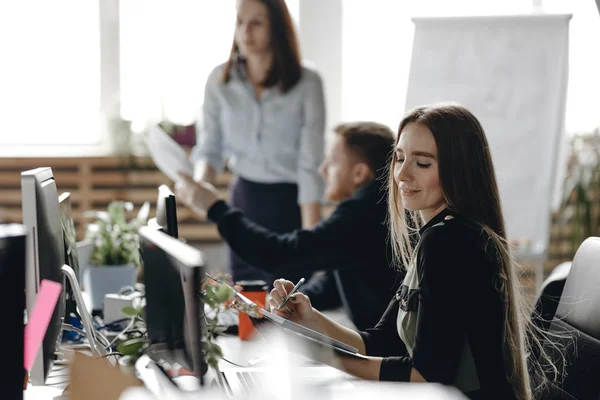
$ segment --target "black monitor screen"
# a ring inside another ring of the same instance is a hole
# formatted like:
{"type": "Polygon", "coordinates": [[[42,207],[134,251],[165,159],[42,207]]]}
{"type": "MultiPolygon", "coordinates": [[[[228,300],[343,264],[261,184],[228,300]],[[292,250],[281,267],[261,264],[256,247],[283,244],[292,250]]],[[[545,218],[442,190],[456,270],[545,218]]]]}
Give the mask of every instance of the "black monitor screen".
{"type": "MultiPolygon", "coordinates": [[[[79,263],[76,245],[76,233],[72,214],[71,199],[70,192],[60,194],[59,201],[61,212],[61,225],[62,225],[64,241],[65,263],[73,269],[75,275],[79,280],[79,263]]],[[[66,304],[65,315],[67,316],[73,313],[77,315],[77,309],[73,293],[69,283],[67,280],[65,293],[66,299],[66,304]]]]}
{"type": "MultiPolygon", "coordinates": [[[[38,168],[38,169],[22,172],[21,177],[23,222],[27,227],[30,234],[28,239],[27,254],[26,283],[26,299],[28,315],[30,315],[36,300],[41,280],[45,279],[57,282],[64,286],[64,276],[61,268],[65,264],[64,251],[64,243],[56,183],[50,168],[38,168]]],[[[32,384],[43,384],[52,366],[54,353],[61,331],[65,308],[64,290],[58,301],[43,341],[42,350],[36,359],[31,374],[32,384]]]]}
{"type": "Polygon", "coordinates": [[[158,189],[159,194],[158,195],[156,210],[156,221],[161,227],[163,231],[174,238],[178,238],[178,230],[176,206],[176,200],[175,196],[169,188],[165,185],[161,185],[158,189]]]}
{"type": "Polygon", "coordinates": [[[76,232],[73,218],[70,192],[65,192],[59,197],[59,201],[61,212],[61,223],[63,231],[64,239],[65,256],[66,264],[72,268],[78,278],[79,278],[79,263],[76,246],[76,232]]]}
{"type": "Polygon", "coordinates": [[[200,376],[204,374],[207,368],[203,354],[202,336],[206,332],[205,321],[203,317],[203,302],[200,296],[200,282],[204,270],[202,255],[200,251],[165,234],[147,227],[143,227],[139,229],[140,237],[140,248],[142,256],[146,297],[146,321],[148,336],[151,343],[151,349],[163,349],[158,351],[151,351],[149,355],[174,361],[196,372],[201,371],[200,376]]]}
{"type": "Polygon", "coordinates": [[[0,376],[0,386],[3,398],[22,399],[23,395],[24,334],[25,286],[26,229],[25,225],[12,224],[8,225],[0,225],[0,303],[3,309],[2,324],[0,331],[0,342],[5,344],[2,356],[3,362],[7,367],[0,376]]]}

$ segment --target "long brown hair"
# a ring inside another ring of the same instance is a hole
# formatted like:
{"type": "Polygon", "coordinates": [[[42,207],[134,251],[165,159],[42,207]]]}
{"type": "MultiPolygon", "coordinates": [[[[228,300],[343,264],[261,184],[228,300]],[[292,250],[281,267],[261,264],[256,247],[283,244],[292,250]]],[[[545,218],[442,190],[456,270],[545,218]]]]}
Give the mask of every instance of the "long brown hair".
{"type": "MultiPolygon", "coordinates": [[[[509,381],[518,400],[532,400],[532,386],[528,370],[528,361],[535,377],[534,381],[541,385],[545,378],[539,362],[527,359],[531,345],[544,354],[538,355],[546,361],[550,358],[540,349],[538,335],[528,315],[524,300],[519,291],[519,279],[507,244],[504,220],[496,178],[488,143],[483,127],[474,115],[464,107],[453,104],[438,104],[416,108],[408,112],[400,124],[396,144],[406,124],[417,123],[426,126],[432,133],[438,149],[438,165],[441,187],[448,208],[478,224],[489,239],[489,245],[493,246],[492,254],[496,254],[499,270],[496,280],[496,286],[505,301],[504,358],[509,381]],[[526,337],[535,342],[531,344],[526,337]]],[[[415,211],[409,213],[403,208],[398,188],[393,175],[394,163],[393,159],[389,172],[389,222],[393,249],[398,266],[408,265],[411,260],[415,233],[423,222],[415,211]]]]}
{"type": "MultiPolygon", "coordinates": [[[[273,57],[273,63],[264,81],[261,83],[263,87],[270,87],[278,85],[283,94],[293,87],[300,80],[302,71],[300,50],[292,18],[287,7],[285,0],[254,0],[264,4],[268,9],[270,25],[270,40],[273,57]]],[[[232,67],[243,67],[245,60],[241,57],[239,49],[236,43],[234,34],[233,41],[229,58],[224,69],[222,80],[225,84],[230,81],[232,67]]]]}

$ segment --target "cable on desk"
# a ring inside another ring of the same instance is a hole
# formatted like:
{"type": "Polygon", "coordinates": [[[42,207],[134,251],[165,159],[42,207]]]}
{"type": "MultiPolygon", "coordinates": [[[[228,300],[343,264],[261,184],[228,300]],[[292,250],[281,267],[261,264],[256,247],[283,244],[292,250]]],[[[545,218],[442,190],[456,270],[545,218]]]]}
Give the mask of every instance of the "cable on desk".
{"type": "Polygon", "coordinates": [[[228,363],[238,367],[245,368],[250,368],[253,366],[248,365],[244,365],[238,364],[227,359],[225,357],[221,357],[221,359],[228,363]]]}
{"type": "Polygon", "coordinates": [[[137,317],[132,317],[130,320],[129,324],[123,330],[117,334],[113,340],[107,345],[105,349],[110,349],[114,343],[116,343],[120,336],[126,333],[132,328],[135,322],[136,318],[137,317]]]}
{"type": "Polygon", "coordinates": [[[75,332],[83,336],[87,337],[87,333],[84,331],[70,324],[63,323],[62,325],[62,329],[64,330],[71,331],[75,332]]]}
{"type": "Polygon", "coordinates": [[[115,352],[111,352],[106,354],[101,357],[102,358],[106,358],[112,356],[123,356],[123,354],[117,351],[115,352]]]}
{"type": "Polygon", "coordinates": [[[128,321],[131,319],[129,318],[125,318],[121,319],[107,323],[98,327],[96,327],[96,330],[108,329],[111,330],[111,328],[115,328],[116,327],[120,328],[121,326],[119,325],[123,322],[128,321]]]}
{"type": "MultiPolygon", "coordinates": [[[[61,342],[60,349],[62,349],[72,351],[83,350],[92,351],[92,349],[89,343],[76,344],[62,343],[61,342]]],[[[55,351],[55,353],[60,353],[57,351],[55,351]]]]}
{"type": "Polygon", "coordinates": [[[102,356],[102,358],[104,358],[109,359],[107,358],[113,356],[115,360],[115,364],[118,363],[119,358],[123,356],[123,354],[117,351],[113,352],[110,352],[102,356]]]}
{"type": "MultiPolygon", "coordinates": [[[[64,330],[73,331],[89,339],[87,340],[89,341],[90,339],[85,331],[73,326],[74,325],[63,323],[62,325],[62,329],[64,330]]],[[[107,338],[99,332],[95,331],[93,335],[92,340],[95,338],[100,344],[106,348],[110,347],[110,345],[107,338]]]]}
{"type": "Polygon", "coordinates": [[[134,334],[139,335],[135,337],[143,337],[146,333],[146,331],[143,331],[139,329],[132,329],[127,332],[128,335],[130,335],[134,334]]]}
{"type": "Polygon", "coordinates": [[[106,347],[109,346],[109,341],[100,331],[96,330],[95,330],[94,334],[98,342],[100,342],[101,345],[106,347]]]}

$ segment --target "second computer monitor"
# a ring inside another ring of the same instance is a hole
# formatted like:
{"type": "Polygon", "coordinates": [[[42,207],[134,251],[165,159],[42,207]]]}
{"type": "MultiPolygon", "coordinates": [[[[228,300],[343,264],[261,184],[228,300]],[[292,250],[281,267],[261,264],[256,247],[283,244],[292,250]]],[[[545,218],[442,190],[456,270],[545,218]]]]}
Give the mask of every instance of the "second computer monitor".
{"type": "Polygon", "coordinates": [[[76,230],[75,230],[70,192],[64,192],[59,197],[59,202],[61,213],[61,222],[63,229],[65,253],[65,261],[74,271],[77,277],[79,277],[79,262],[76,244],[76,230]]]}
{"type": "Polygon", "coordinates": [[[166,184],[158,187],[158,196],[156,208],[156,221],[163,231],[174,238],[178,238],[178,230],[176,204],[176,197],[166,184]]]}
{"type": "MultiPolygon", "coordinates": [[[[76,245],[76,234],[72,212],[70,192],[64,192],[59,197],[59,202],[61,213],[61,224],[63,229],[65,262],[74,272],[76,277],[79,279],[79,263],[76,245]]],[[[76,302],[71,284],[67,279],[65,289],[65,295],[66,301],[65,316],[68,320],[72,313],[76,315],[78,314],[76,302]]]]}
{"type": "Polygon", "coordinates": [[[200,283],[204,273],[204,262],[202,252],[161,232],[148,227],[143,227],[139,229],[140,247],[142,257],[146,298],[146,324],[148,336],[151,344],[148,354],[153,358],[176,362],[196,372],[201,378],[207,369],[203,348],[203,337],[206,332],[203,301],[200,295],[200,283]]]}

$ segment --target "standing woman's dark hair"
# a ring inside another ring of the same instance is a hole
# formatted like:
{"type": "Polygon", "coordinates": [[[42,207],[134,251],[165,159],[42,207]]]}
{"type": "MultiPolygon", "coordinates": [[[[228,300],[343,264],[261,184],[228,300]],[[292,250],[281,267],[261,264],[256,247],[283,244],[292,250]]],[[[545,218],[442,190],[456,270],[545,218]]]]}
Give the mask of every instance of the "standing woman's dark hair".
{"type": "MultiPolygon", "coordinates": [[[[478,224],[488,239],[487,251],[497,259],[499,270],[494,282],[504,301],[504,359],[509,381],[513,389],[515,398],[521,400],[532,399],[532,385],[528,371],[528,361],[532,364],[537,384],[543,382],[543,375],[538,361],[526,360],[531,348],[525,337],[537,340],[519,289],[519,279],[509,251],[499,193],[490,150],[483,128],[475,116],[464,107],[452,104],[437,104],[413,109],[401,120],[397,142],[405,127],[413,122],[427,127],[433,135],[438,151],[438,166],[440,183],[447,208],[478,224]]],[[[418,213],[411,212],[411,218],[406,218],[406,211],[403,207],[398,186],[390,173],[389,190],[390,224],[392,241],[398,265],[409,265],[413,252],[413,248],[410,236],[421,225],[418,213]]],[[[542,354],[542,359],[549,359],[542,354]]]]}
{"type": "MultiPolygon", "coordinates": [[[[285,0],[255,0],[265,5],[268,9],[270,26],[270,43],[273,56],[273,62],[270,70],[262,84],[263,87],[270,87],[279,85],[282,92],[286,92],[296,84],[300,79],[302,70],[301,65],[301,57],[297,37],[292,19],[286,4],[285,0]]],[[[234,37],[229,58],[225,66],[223,77],[223,82],[227,83],[230,79],[231,69],[242,65],[245,61],[245,57],[241,54],[240,49],[234,37]]]]}

